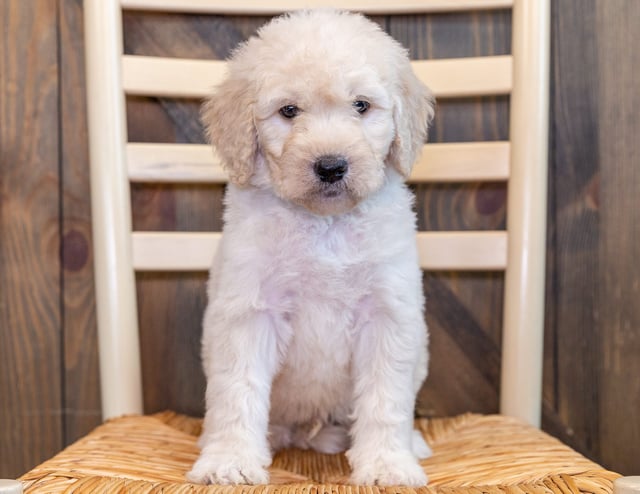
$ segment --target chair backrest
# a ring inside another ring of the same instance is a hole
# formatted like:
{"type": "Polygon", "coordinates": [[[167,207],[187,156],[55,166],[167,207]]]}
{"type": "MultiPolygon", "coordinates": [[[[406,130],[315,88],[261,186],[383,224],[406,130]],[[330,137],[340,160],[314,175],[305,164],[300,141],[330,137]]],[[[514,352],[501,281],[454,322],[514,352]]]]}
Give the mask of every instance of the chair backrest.
{"type": "MultiPolygon", "coordinates": [[[[208,270],[221,233],[132,232],[130,182],[181,182],[222,183],[227,178],[207,145],[127,143],[125,95],[201,98],[224,75],[224,62],[123,55],[122,9],[229,14],[275,14],[299,7],[335,6],[332,0],[162,0],[84,0],[94,246],[103,418],[142,411],[142,393],[134,271],[154,270],[208,270]]],[[[507,231],[449,232],[418,232],[421,267],[430,270],[505,270],[505,290],[500,411],[539,426],[541,401],[547,166],[549,1],[543,0],[342,0],[339,6],[369,14],[396,14],[512,8],[512,55],[413,62],[415,70],[439,98],[497,95],[510,95],[510,141],[426,144],[409,181],[416,182],[504,181],[508,182],[507,231]]]]}

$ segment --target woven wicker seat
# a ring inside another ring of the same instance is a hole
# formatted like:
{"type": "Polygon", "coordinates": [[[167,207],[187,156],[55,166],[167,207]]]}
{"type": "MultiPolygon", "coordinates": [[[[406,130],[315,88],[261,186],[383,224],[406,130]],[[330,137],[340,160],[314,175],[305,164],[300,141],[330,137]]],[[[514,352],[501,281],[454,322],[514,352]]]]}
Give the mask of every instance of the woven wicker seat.
{"type": "Polygon", "coordinates": [[[421,463],[431,479],[428,487],[417,489],[403,487],[383,488],[346,485],[349,467],[344,455],[324,455],[310,451],[288,450],[276,454],[270,471],[272,484],[262,486],[199,486],[185,483],[184,475],[198,456],[196,441],[201,421],[167,411],[151,416],[129,416],[109,421],[53,458],[23,476],[27,493],[84,492],[184,493],[189,492],[216,493],[297,494],[330,493],[359,494],[431,492],[477,494],[610,493],[617,474],[607,471],[546,434],[513,418],[497,415],[488,416],[468,414],[452,418],[415,421],[432,447],[435,455],[421,463]]]}

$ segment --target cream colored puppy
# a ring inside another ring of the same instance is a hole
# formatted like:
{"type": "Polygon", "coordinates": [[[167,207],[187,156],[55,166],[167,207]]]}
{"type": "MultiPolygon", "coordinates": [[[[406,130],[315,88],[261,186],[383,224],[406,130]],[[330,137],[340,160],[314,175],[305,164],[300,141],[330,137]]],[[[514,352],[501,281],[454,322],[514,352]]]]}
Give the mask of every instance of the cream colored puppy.
{"type": "Polygon", "coordinates": [[[211,270],[203,332],[203,361],[207,379],[205,424],[200,440],[201,454],[187,478],[197,483],[266,483],[273,450],[293,446],[328,452],[347,451],[353,484],[422,485],[428,481],[416,458],[429,455],[429,448],[413,429],[414,398],[427,373],[427,332],[423,317],[424,302],[416,248],[413,197],[404,183],[425,139],[433,108],[431,92],[415,77],[404,49],[372,22],[359,15],[330,10],[300,12],[275,19],[233,53],[227,77],[203,109],[212,142],[230,178],[226,199],[224,235],[211,270]]]}

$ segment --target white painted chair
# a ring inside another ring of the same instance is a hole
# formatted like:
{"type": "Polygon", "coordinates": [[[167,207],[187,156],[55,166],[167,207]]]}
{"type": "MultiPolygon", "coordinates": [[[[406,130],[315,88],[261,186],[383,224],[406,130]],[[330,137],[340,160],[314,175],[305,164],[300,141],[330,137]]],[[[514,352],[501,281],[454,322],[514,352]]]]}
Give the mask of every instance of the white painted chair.
{"type": "MultiPolygon", "coordinates": [[[[447,421],[447,435],[442,421],[418,424],[435,448],[429,474],[435,486],[447,486],[455,492],[475,493],[473,485],[484,485],[483,492],[567,492],[611,492],[614,475],[528,425],[540,425],[541,396],[546,209],[549,44],[549,0],[341,0],[340,6],[372,14],[417,13],[513,7],[513,55],[413,62],[416,71],[438,97],[510,95],[510,141],[427,145],[412,175],[411,182],[508,181],[507,231],[477,232],[418,232],[421,267],[434,270],[505,270],[504,324],[500,410],[503,416],[465,416],[447,421]],[[497,443],[504,440],[510,448],[527,450],[510,456],[497,443]],[[491,473],[477,474],[485,456],[491,473]],[[457,436],[463,437],[463,450],[455,454],[457,436]],[[487,449],[494,440],[496,449],[487,449]]],[[[225,182],[222,168],[214,162],[208,145],[126,143],[125,95],[201,98],[222,76],[225,62],[175,59],[122,55],[121,9],[247,14],[275,14],[300,6],[336,5],[330,0],[85,0],[85,20],[95,269],[103,414],[105,419],[143,412],[134,271],[157,270],[208,270],[220,233],[167,233],[131,232],[130,182],[225,182]]],[[[44,492],[57,482],[65,487],[110,489],[139,488],[143,491],[183,492],[182,477],[197,454],[194,438],[183,433],[197,429],[197,422],[168,413],[153,417],[130,417],[109,422],[65,452],[22,477],[32,492],[44,492]],[[157,451],[169,452],[177,458],[159,466],[157,451]],[[120,459],[117,438],[121,439],[125,453],[120,459]],[[80,467],[69,458],[83,458],[80,467]]],[[[300,493],[311,486],[324,492],[338,492],[335,475],[325,472],[314,477],[313,468],[320,461],[310,453],[303,457],[299,471],[284,460],[275,458],[271,481],[284,481],[290,484],[260,491],[300,493]]],[[[346,468],[344,460],[336,459],[332,471],[346,468]]],[[[358,492],[382,492],[377,488],[353,487],[358,492]]]]}
{"type": "MultiPolygon", "coordinates": [[[[370,13],[409,13],[513,7],[513,55],[414,62],[414,69],[439,98],[511,94],[510,141],[449,144],[427,144],[410,180],[414,182],[509,181],[508,231],[484,232],[419,232],[418,237],[422,268],[438,270],[506,270],[505,291],[501,412],[518,417],[534,425],[540,424],[546,215],[549,36],[549,2],[513,0],[346,0],[341,6],[370,13]]],[[[220,166],[212,161],[211,151],[208,145],[126,143],[125,95],[203,98],[223,74],[225,62],[122,55],[121,6],[113,1],[85,1],[92,197],[102,399],[104,418],[142,412],[142,400],[134,275],[135,270],[208,270],[220,233],[132,233],[129,182],[224,182],[226,178],[220,166]]],[[[122,8],[213,13],[275,14],[301,5],[319,6],[336,4],[326,0],[283,0],[264,2],[257,0],[212,1],[208,0],[122,0],[122,8]]]]}

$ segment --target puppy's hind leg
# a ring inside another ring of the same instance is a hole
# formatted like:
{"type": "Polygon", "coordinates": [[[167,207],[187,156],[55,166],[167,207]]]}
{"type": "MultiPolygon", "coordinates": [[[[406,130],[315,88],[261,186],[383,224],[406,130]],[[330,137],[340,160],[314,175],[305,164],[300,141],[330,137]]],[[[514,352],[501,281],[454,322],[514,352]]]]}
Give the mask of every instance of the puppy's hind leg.
{"type": "Polygon", "coordinates": [[[327,454],[336,454],[347,450],[350,444],[349,432],[346,426],[335,424],[325,424],[316,435],[309,439],[309,446],[316,451],[327,454]]]}
{"type": "Polygon", "coordinates": [[[420,432],[414,428],[412,438],[412,449],[415,456],[420,460],[428,458],[432,456],[432,451],[420,432]]]}
{"type": "Polygon", "coordinates": [[[293,427],[279,424],[270,424],[269,429],[269,442],[272,453],[274,452],[291,447],[293,443],[293,433],[292,428],[293,427]]]}
{"type": "MultiPolygon", "coordinates": [[[[427,376],[428,370],[428,359],[427,340],[420,348],[419,359],[414,370],[414,394],[417,395],[420,390],[423,383],[427,376]]],[[[432,456],[432,451],[420,431],[414,429],[412,439],[412,449],[415,456],[419,459],[425,459],[432,456]]],[[[424,330],[428,341],[428,333],[425,326],[424,330]]]]}
{"type": "Polygon", "coordinates": [[[306,424],[289,427],[272,425],[270,428],[270,440],[273,450],[289,447],[294,447],[305,450],[310,449],[326,454],[335,454],[343,452],[348,449],[350,442],[348,426],[330,423],[324,423],[319,420],[306,424]]]}

